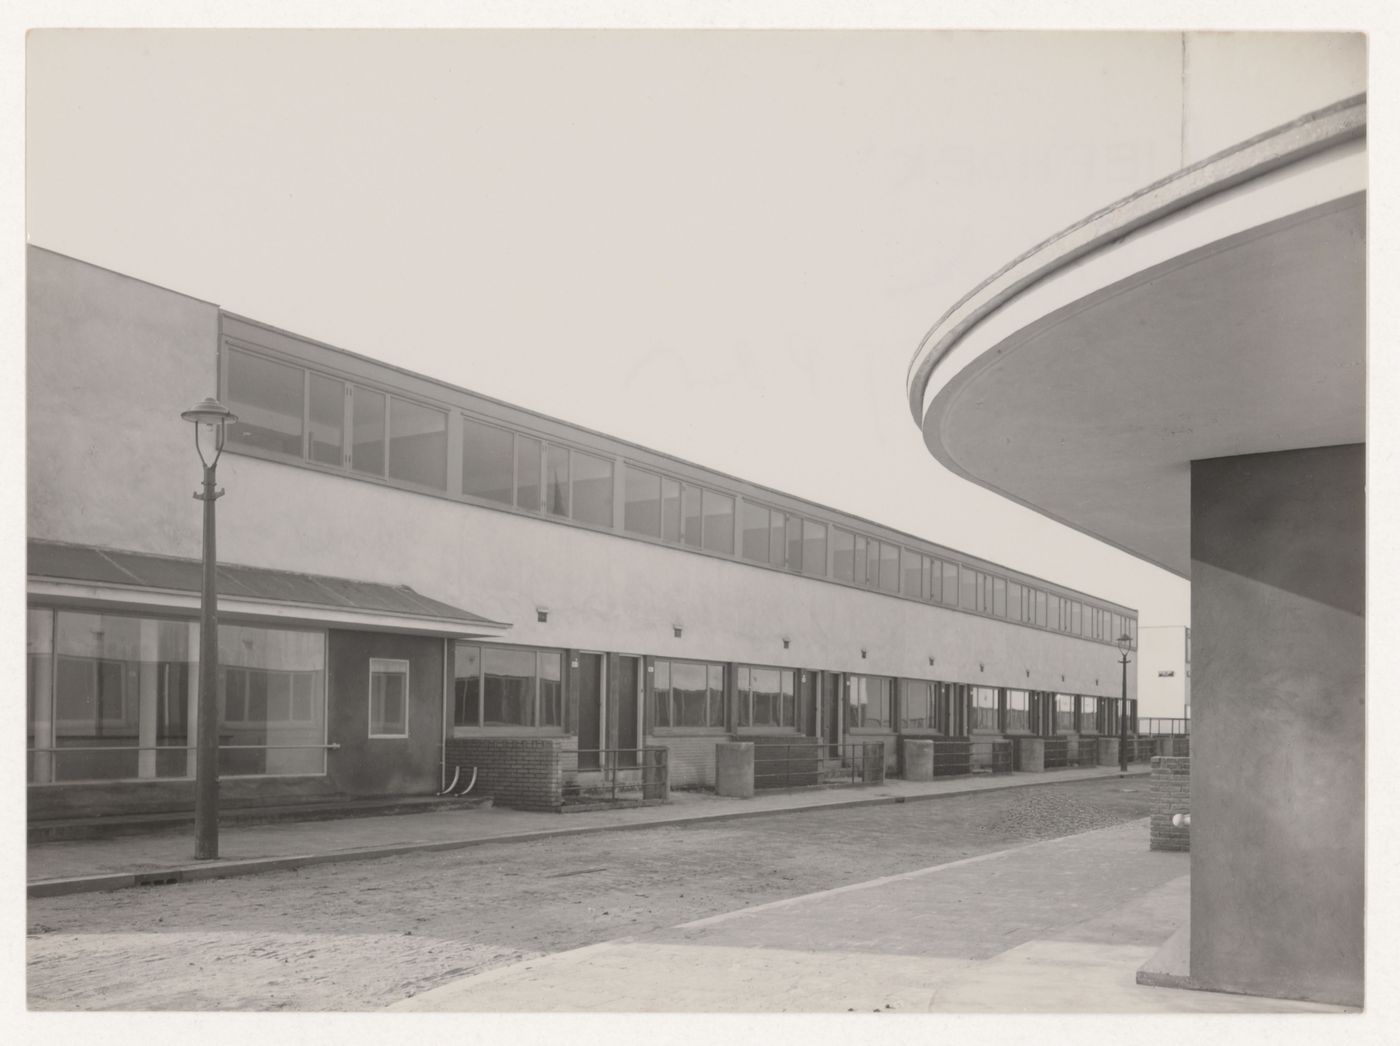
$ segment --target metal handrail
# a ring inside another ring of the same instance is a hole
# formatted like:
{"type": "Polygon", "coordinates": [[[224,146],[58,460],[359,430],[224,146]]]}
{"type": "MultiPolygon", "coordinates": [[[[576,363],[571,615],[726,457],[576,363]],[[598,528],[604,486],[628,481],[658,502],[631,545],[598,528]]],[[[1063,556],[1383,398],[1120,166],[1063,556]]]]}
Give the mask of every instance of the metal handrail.
{"type": "Polygon", "coordinates": [[[611,788],[610,801],[616,802],[619,771],[637,772],[642,775],[642,789],[645,795],[648,783],[647,778],[648,771],[660,770],[660,782],[669,782],[669,749],[664,746],[652,746],[640,745],[635,747],[562,749],[560,753],[561,757],[573,754],[575,764],[572,768],[564,771],[576,774],[600,773],[610,780],[611,788]],[[601,756],[598,767],[579,767],[577,758],[579,754],[595,754],[601,756]],[[622,766],[616,757],[624,754],[638,757],[634,765],[622,766]],[[651,755],[656,760],[650,763],[645,755],[651,755]]]}
{"type": "Polygon", "coordinates": [[[829,750],[835,749],[843,770],[849,765],[851,786],[860,783],[881,783],[884,778],[884,741],[853,741],[837,744],[811,739],[789,742],[755,741],[754,787],[792,789],[795,775],[799,778],[795,785],[804,787],[822,784],[829,750]],[[764,765],[781,761],[782,771],[759,772],[759,750],[765,752],[764,765]],[[866,773],[873,766],[878,767],[878,775],[866,773]],[[769,757],[777,750],[783,750],[780,758],[769,757]],[[769,783],[780,777],[781,783],[769,783]],[[800,754],[794,759],[794,750],[800,754]]]}

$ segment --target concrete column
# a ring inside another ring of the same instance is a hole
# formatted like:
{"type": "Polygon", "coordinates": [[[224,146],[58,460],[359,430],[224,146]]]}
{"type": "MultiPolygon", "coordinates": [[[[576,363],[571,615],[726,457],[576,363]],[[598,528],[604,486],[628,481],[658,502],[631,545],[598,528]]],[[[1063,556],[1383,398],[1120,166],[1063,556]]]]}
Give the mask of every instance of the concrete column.
{"type": "Polygon", "coordinates": [[[1191,981],[1207,989],[1358,1005],[1362,1003],[1364,854],[1365,446],[1348,445],[1192,462],[1191,550],[1193,666],[1191,781],[1191,981]]]}
{"type": "Polygon", "coordinates": [[[1015,767],[1018,771],[1037,773],[1044,772],[1044,740],[1040,738],[1020,737],[1015,739],[1016,750],[1015,757],[1015,767]]]}
{"type": "Polygon", "coordinates": [[[920,739],[903,739],[904,780],[913,781],[933,781],[933,758],[934,744],[932,740],[920,739]]]}
{"type": "Polygon", "coordinates": [[[716,792],[718,796],[748,798],[754,796],[754,745],[750,742],[723,742],[716,745],[716,792]]]}
{"type": "Polygon", "coordinates": [[[1119,752],[1120,742],[1119,738],[1100,736],[1097,740],[1097,764],[1101,766],[1119,766],[1119,752]]]}

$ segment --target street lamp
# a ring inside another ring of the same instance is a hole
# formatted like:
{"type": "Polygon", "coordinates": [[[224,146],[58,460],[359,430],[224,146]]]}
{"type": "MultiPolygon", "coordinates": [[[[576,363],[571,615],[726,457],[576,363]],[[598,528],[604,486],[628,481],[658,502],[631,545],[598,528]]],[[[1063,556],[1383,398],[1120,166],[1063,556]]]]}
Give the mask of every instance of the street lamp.
{"type": "Polygon", "coordinates": [[[204,469],[203,490],[194,494],[195,499],[203,501],[203,576],[201,600],[200,665],[197,727],[195,818],[195,859],[200,860],[216,859],[218,855],[218,732],[217,681],[218,656],[215,518],[215,501],[223,494],[215,486],[215,469],[224,446],[227,422],[238,420],[229,410],[211,397],[181,414],[182,419],[194,424],[196,449],[204,469]]]}
{"type": "Polygon", "coordinates": [[[1125,632],[1115,641],[1121,653],[1122,673],[1122,695],[1120,711],[1120,773],[1126,774],[1128,765],[1127,751],[1128,735],[1128,711],[1127,666],[1129,662],[1128,654],[1132,646],[1132,638],[1125,632]]]}

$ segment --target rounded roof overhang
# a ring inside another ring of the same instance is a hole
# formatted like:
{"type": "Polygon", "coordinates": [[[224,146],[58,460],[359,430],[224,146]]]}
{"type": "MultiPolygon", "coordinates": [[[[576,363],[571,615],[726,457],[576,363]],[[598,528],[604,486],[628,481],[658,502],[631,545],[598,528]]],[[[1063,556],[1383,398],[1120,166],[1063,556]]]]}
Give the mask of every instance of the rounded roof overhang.
{"type": "Polygon", "coordinates": [[[1104,208],[1013,261],[952,307],[924,338],[907,376],[910,406],[934,457],[962,476],[1179,574],[1189,576],[1189,462],[1205,458],[1364,441],[1366,102],[1358,97],[1317,112],[1227,150],[1104,208]]]}

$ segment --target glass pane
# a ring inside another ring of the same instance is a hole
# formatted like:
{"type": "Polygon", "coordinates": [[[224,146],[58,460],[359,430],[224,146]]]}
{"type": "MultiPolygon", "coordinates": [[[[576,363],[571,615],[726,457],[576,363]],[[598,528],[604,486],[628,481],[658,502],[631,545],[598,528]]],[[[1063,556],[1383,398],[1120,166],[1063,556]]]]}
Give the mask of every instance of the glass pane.
{"type": "Polygon", "coordinates": [[[996,616],[1002,617],[1006,617],[1006,581],[1001,578],[993,578],[993,611],[996,616]]]}
{"type": "Polygon", "coordinates": [[[780,682],[782,707],[780,711],[779,726],[791,728],[796,726],[796,719],[794,679],[794,673],[790,670],[782,670],[780,682]]]}
{"type": "Polygon", "coordinates": [[[453,722],[455,726],[479,726],[481,721],[480,697],[481,693],[481,652],[478,646],[457,642],[454,653],[453,722]]]}
{"type": "Polygon", "coordinates": [[[985,687],[972,687],[973,725],[974,729],[993,731],[999,729],[998,718],[998,693],[995,688],[985,687]]]}
{"type": "Polygon", "coordinates": [[[833,528],[833,576],[838,580],[849,582],[854,581],[854,535],[838,528],[833,528]]]}
{"type": "Polygon", "coordinates": [[[684,485],[683,492],[684,539],[686,544],[697,548],[701,546],[702,519],[701,512],[701,489],[692,485],[684,485]]]}
{"type": "Polygon", "coordinates": [[[545,497],[546,511],[554,515],[565,517],[569,516],[569,448],[550,445],[546,449],[545,476],[545,497]]]}
{"type": "Polygon", "coordinates": [[[909,681],[904,684],[904,699],[901,711],[900,724],[902,729],[927,729],[932,727],[932,711],[931,688],[929,683],[920,681],[909,681]]]}
{"type": "Polygon", "coordinates": [[[723,665],[710,665],[706,667],[709,716],[709,725],[715,727],[723,727],[725,723],[723,665]]]}
{"type": "Polygon", "coordinates": [[[508,505],[512,503],[514,448],[514,435],[510,431],[463,417],[461,421],[462,429],[462,493],[467,496],[482,498],[508,505]]]}
{"type": "Polygon", "coordinates": [[[1090,696],[1081,696],[1080,701],[1080,712],[1079,727],[1081,733],[1097,733],[1097,702],[1095,698],[1090,696]]]}
{"type": "Polygon", "coordinates": [[[943,564],[941,560],[931,558],[927,560],[928,565],[929,585],[926,598],[936,602],[943,602],[943,564]]]}
{"type": "Polygon", "coordinates": [[[943,579],[941,601],[947,605],[956,605],[958,599],[959,577],[959,569],[958,564],[945,561],[942,564],[943,579]]]}
{"type": "Polygon", "coordinates": [[[961,592],[958,605],[966,609],[976,610],[977,593],[979,586],[980,576],[978,572],[965,568],[961,573],[961,592]]]}
{"type": "Polygon", "coordinates": [[[752,703],[751,699],[750,670],[747,666],[736,666],[736,690],[738,701],[738,726],[748,726],[752,725],[751,715],[752,703]]]}
{"type": "Polygon", "coordinates": [[[534,651],[496,648],[484,648],[483,653],[483,703],[484,709],[483,726],[534,726],[534,710],[536,660],[534,651]]]}
{"type": "Polygon", "coordinates": [[[343,382],[313,372],[310,376],[309,399],[309,456],[312,461],[335,466],[344,465],[344,412],[346,404],[345,386],[343,382]]]}
{"type": "Polygon", "coordinates": [[[899,547],[888,543],[880,543],[880,560],[879,587],[886,592],[897,593],[899,589],[899,547]]]}
{"type": "Polygon", "coordinates": [[[1040,626],[1045,627],[1047,624],[1047,596],[1045,592],[1041,590],[1035,590],[1035,623],[1040,626]]]}
{"type": "Polygon", "coordinates": [[[371,735],[399,735],[407,732],[407,672],[403,666],[381,663],[371,660],[370,679],[370,722],[369,731],[371,735]]]}
{"type": "Polygon", "coordinates": [[[867,542],[866,571],[866,583],[874,587],[879,587],[880,579],[880,554],[881,542],[870,538],[867,542]]]}
{"type": "Polygon", "coordinates": [[[561,656],[558,652],[540,651],[538,655],[539,679],[539,710],[538,721],[540,726],[563,727],[562,707],[561,656]]]}
{"type": "Polygon", "coordinates": [[[903,595],[916,598],[922,598],[923,577],[924,573],[922,556],[907,549],[901,549],[902,586],[901,590],[903,595]]]}
{"type": "Polygon", "coordinates": [[[1007,582],[1007,588],[1006,599],[1008,615],[1011,620],[1018,621],[1023,620],[1022,609],[1022,586],[1014,582],[1007,582]]]}
{"type": "Polygon", "coordinates": [[[854,580],[856,584],[863,585],[868,584],[868,540],[863,536],[855,534],[853,550],[853,566],[854,580]]]}
{"type": "Polygon", "coordinates": [[[220,690],[223,710],[220,725],[220,745],[269,747],[233,747],[220,752],[220,774],[237,775],[324,773],[325,695],[325,645],[322,633],[222,624],[219,629],[220,690]],[[303,697],[293,702],[291,695],[310,694],[310,708],[303,697]]]}
{"type": "Polygon", "coordinates": [[[572,518],[578,521],[604,527],[611,527],[613,523],[613,462],[575,450],[572,454],[572,518]]]}
{"type": "Polygon", "coordinates": [[[770,513],[769,550],[769,561],[771,565],[782,567],[787,564],[787,518],[785,513],[775,510],[770,513]]]}
{"type": "Polygon", "coordinates": [[[539,511],[541,507],[541,456],[542,446],[539,440],[525,436],[516,436],[516,506],[530,511],[539,511]]]}
{"type": "Polygon", "coordinates": [[[1055,726],[1057,731],[1064,732],[1071,732],[1075,731],[1074,710],[1074,696],[1066,694],[1055,694],[1055,726]]]}
{"type": "Polygon", "coordinates": [[[628,532],[654,537],[660,537],[661,503],[661,478],[657,475],[629,465],[625,467],[624,494],[624,527],[628,532]]]}
{"type": "Polygon", "coordinates": [[[780,725],[781,699],[781,685],[780,674],[777,669],[761,668],[754,668],[750,671],[752,704],[752,725],[760,727],[776,726],[780,725]]]}
{"type": "Polygon", "coordinates": [[[1006,696],[1006,718],[1005,729],[1008,733],[1013,732],[1029,732],[1030,728],[1029,713],[1029,693],[1023,690],[1008,690],[1006,696]]]}
{"type": "Polygon", "coordinates": [[[827,527],[823,524],[808,520],[803,520],[803,562],[805,572],[815,576],[826,576],[827,542],[827,527]]]}
{"type": "Polygon", "coordinates": [[[665,727],[670,725],[670,661],[658,660],[653,664],[652,682],[654,701],[654,722],[656,726],[665,727]]]}
{"type": "Polygon", "coordinates": [[[705,488],[703,492],[703,529],[704,549],[725,554],[732,554],[734,550],[734,498],[705,488]]]}
{"type": "Polygon", "coordinates": [[[662,499],[662,540],[672,542],[679,542],[681,530],[680,484],[673,479],[662,477],[661,485],[662,499]]]}
{"type": "Polygon", "coordinates": [[[791,570],[802,570],[802,553],[803,519],[792,514],[786,517],[786,567],[791,570]]]}
{"type": "Polygon", "coordinates": [[[687,662],[671,662],[671,685],[673,716],[673,725],[681,727],[702,727],[708,725],[707,702],[707,674],[705,665],[687,662]]]}
{"type": "Polygon", "coordinates": [[[302,369],[230,348],[226,397],[228,407],[239,419],[226,428],[230,444],[302,458],[303,389],[304,373],[302,369]]]}
{"type": "Polygon", "coordinates": [[[394,479],[439,489],[446,489],[447,449],[447,418],[445,412],[420,405],[394,396],[390,404],[389,474],[394,479]]]}
{"type": "Polygon", "coordinates": [[[385,398],[382,393],[354,386],[352,394],[352,466],[356,471],[382,476],[384,472],[385,398]]]}
{"type": "Polygon", "coordinates": [[[769,538],[770,510],[766,507],[748,502],[742,504],[741,523],[741,553],[744,558],[754,562],[769,563],[769,538]]]}

